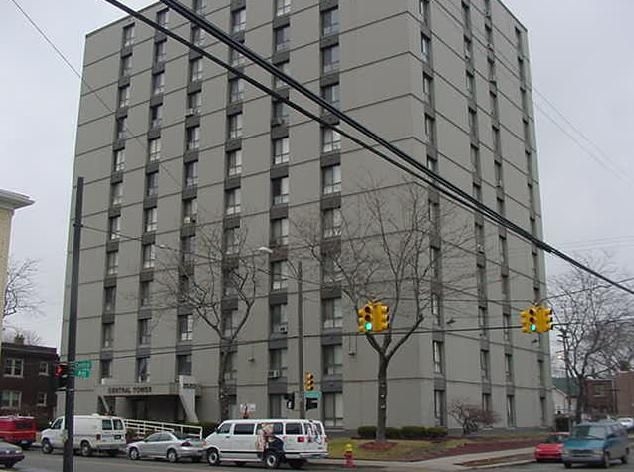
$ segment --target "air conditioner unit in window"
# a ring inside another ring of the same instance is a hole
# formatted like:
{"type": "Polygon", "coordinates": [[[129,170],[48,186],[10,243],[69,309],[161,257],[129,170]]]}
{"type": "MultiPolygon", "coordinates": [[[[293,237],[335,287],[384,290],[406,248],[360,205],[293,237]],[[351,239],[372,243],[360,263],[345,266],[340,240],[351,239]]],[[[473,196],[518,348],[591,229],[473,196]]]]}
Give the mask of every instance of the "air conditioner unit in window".
{"type": "Polygon", "coordinates": [[[477,244],[476,249],[477,247],[477,252],[482,253],[484,253],[484,245],[480,244],[477,244]]]}
{"type": "Polygon", "coordinates": [[[497,187],[499,188],[503,188],[503,182],[502,180],[498,180],[497,183],[497,187]]]}
{"type": "Polygon", "coordinates": [[[280,371],[276,369],[274,370],[269,370],[268,373],[268,378],[271,379],[275,379],[280,377],[280,371]]]}
{"type": "Polygon", "coordinates": [[[195,109],[193,108],[187,108],[185,114],[187,116],[191,116],[195,114],[195,109]]]}
{"type": "Polygon", "coordinates": [[[281,325],[279,328],[279,332],[282,333],[287,333],[288,331],[288,326],[286,325],[281,325]]]}
{"type": "Polygon", "coordinates": [[[281,118],[272,118],[271,121],[271,125],[274,126],[280,126],[284,124],[284,120],[281,118]]]}
{"type": "Polygon", "coordinates": [[[192,217],[190,216],[185,216],[183,220],[184,225],[185,224],[188,224],[192,223],[192,217]]]}

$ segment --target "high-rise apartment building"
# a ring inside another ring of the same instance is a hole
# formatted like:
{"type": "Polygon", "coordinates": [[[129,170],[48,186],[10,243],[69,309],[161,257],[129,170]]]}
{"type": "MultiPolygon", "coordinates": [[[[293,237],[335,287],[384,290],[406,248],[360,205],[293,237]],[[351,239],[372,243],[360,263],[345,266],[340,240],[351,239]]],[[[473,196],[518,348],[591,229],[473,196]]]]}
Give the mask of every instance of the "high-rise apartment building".
{"type": "MultiPolygon", "coordinates": [[[[308,214],[319,215],[321,247],[342,248],[342,219],[354,220],[356,202],[366,192],[403,185],[404,173],[338,133],[307,118],[208,60],[133,18],[124,18],[87,35],[83,73],[87,86],[81,92],[74,175],[85,177],[79,303],[77,358],[91,358],[98,367],[91,378],[77,381],[76,411],[110,410],[127,417],[168,420],[215,420],[219,417],[218,384],[219,335],[176,295],[165,304],[163,277],[170,271],[187,292],[199,265],[225,266],[242,249],[262,267],[257,274],[266,287],[256,295],[252,311],[226,355],[223,386],[232,416],[241,415],[245,405],[257,417],[292,417],[299,414],[286,408],[285,395],[297,391],[303,379],[298,367],[298,260],[303,261],[304,371],[314,373],[320,406],[306,416],[323,419],[328,428],[352,428],[376,422],[378,357],[363,335],[358,335],[355,306],[342,289],[344,283],[325,257],[320,265],[303,250],[298,223],[308,214]],[[199,257],[210,234],[219,234],[223,255],[218,261],[199,257]],[[167,264],[180,256],[179,270],[167,264]]],[[[332,104],[537,237],[542,235],[526,30],[499,0],[207,0],[190,6],[332,104]]],[[[435,270],[421,327],[393,357],[389,369],[388,419],[391,426],[411,424],[456,426],[446,410],[458,398],[498,412],[498,427],[534,427],[549,424],[551,414],[549,340],[519,333],[519,310],[545,294],[543,254],[508,230],[464,210],[459,217],[475,242],[465,249],[459,266],[470,274],[461,292],[447,290],[443,272],[435,270]]],[[[159,3],[142,10],[144,14],[330,121],[336,119],[210,36],[159,3]]],[[[246,308],[225,276],[218,308],[223,335],[234,330],[246,308]]],[[[425,200],[431,213],[444,200],[433,190],[425,200]]],[[[430,259],[443,258],[438,243],[429,242],[430,259]]]]}

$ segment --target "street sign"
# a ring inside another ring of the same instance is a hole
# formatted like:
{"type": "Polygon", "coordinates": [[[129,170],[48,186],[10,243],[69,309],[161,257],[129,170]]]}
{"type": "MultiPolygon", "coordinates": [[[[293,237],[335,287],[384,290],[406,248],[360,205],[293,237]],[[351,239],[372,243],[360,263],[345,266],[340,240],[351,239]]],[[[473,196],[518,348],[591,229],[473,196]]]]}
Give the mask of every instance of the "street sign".
{"type": "Polygon", "coordinates": [[[306,391],[308,392],[304,392],[304,397],[308,399],[320,399],[321,397],[321,392],[319,391],[306,391]]]}
{"type": "Polygon", "coordinates": [[[75,377],[80,378],[89,378],[91,374],[92,364],[92,360],[81,360],[75,362],[74,367],[74,373],[75,377]]]}

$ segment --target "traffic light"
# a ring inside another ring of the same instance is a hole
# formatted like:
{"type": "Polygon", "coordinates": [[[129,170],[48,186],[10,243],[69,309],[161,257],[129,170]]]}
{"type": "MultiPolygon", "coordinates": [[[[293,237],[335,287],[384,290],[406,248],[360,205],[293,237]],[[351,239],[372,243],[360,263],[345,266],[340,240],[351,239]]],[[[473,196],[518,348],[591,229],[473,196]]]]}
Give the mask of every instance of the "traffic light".
{"type": "Polygon", "coordinates": [[[373,329],[373,308],[372,304],[368,303],[358,310],[358,332],[363,334],[364,333],[371,332],[373,329]]]}
{"type": "Polygon", "coordinates": [[[544,333],[550,331],[552,328],[552,309],[541,306],[537,307],[537,333],[544,333]]]}
{"type": "Polygon", "coordinates": [[[55,365],[54,375],[57,380],[57,388],[58,390],[62,389],[66,389],[68,381],[68,378],[70,373],[69,364],[64,362],[60,362],[55,365]]]}
{"type": "Polygon", "coordinates": [[[307,372],[305,373],[304,386],[304,390],[307,391],[312,391],[314,388],[314,376],[311,372],[307,372]]]}
{"type": "Polygon", "coordinates": [[[295,396],[294,392],[289,394],[284,394],[284,399],[286,402],[286,408],[292,410],[296,409],[295,408],[295,396]]]}
{"type": "Polygon", "coordinates": [[[530,308],[521,312],[521,316],[522,332],[529,334],[535,333],[537,330],[537,312],[536,307],[530,307],[530,308]]]}
{"type": "Polygon", "coordinates": [[[307,411],[312,409],[316,409],[318,406],[318,400],[315,398],[306,398],[305,410],[307,411]]]}
{"type": "Polygon", "coordinates": [[[374,302],[373,305],[373,322],[374,332],[381,332],[389,329],[389,306],[384,304],[380,302],[374,302]]]}

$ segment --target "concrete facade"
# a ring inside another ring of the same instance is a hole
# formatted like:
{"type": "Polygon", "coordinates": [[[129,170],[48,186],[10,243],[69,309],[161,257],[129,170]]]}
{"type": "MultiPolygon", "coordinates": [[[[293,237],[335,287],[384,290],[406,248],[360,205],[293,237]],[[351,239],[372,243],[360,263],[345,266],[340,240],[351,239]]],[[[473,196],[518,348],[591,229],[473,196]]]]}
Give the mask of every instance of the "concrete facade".
{"type": "MultiPolygon", "coordinates": [[[[143,308],[139,295],[161,270],[149,258],[144,269],[143,249],[156,252],[156,261],[181,247],[183,238],[200,234],[202,225],[247,228],[249,249],[272,245],[271,223],[285,217],[291,221],[287,247],[277,250],[269,262],[288,257],[289,265],[296,266],[300,241],[291,224],[306,215],[340,207],[347,221],[355,217],[355,201],[373,179],[383,188],[400,187],[404,174],[343,137],[340,145],[321,142],[320,125],[293,111],[287,117],[274,116],[271,98],[247,84],[232,104],[230,74],[203,58],[200,79],[197,74],[197,55],[168,39],[163,55],[162,35],[127,17],[87,35],[83,75],[92,90],[82,89],[74,173],[85,178],[80,278],[77,356],[100,363],[99,375],[77,382],[77,413],[106,409],[121,415],[166,420],[191,419],[186,398],[195,397],[195,418],[207,421],[217,420],[217,336],[202,323],[194,321],[193,333],[182,338],[178,324],[187,311],[143,308]],[[273,140],[288,137],[291,146],[288,162],[275,162],[273,140]],[[339,165],[340,181],[326,196],[322,169],[339,165]],[[278,178],[288,177],[288,202],[270,202],[278,178]],[[226,214],[235,189],[242,191],[239,215],[226,214]],[[228,156],[238,149],[242,154],[240,172],[229,172],[228,156]],[[231,133],[238,114],[242,117],[240,132],[231,133]],[[160,136],[160,159],[150,150],[160,136]],[[190,212],[195,197],[198,212],[190,212]],[[152,336],[140,336],[148,328],[152,336]]],[[[336,84],[339,108],[540,238],[541,216],[530,89],[530,65],[526,30],[499,1],[294,0],[277,14],[272,1],[207,0],[202,14],[237,38],[282,68],[287,61],[289,73],[316,93],[330,94],[336,84]],[[284,38],[288,25],[291,41],[275,50],[274,37],[284,38]],[[338,20],[331,28],[329,15],[336,8],[338,20]],[[244,29],[241,25],[241,9],[246,9],[244,29]]],[[[551,424],[549,339],[522,335],[517,327],[521,300],[539,300],[545,291],[543,255],[513,234],[465,211],[456,220],[470,226],[477,242],[465,250],[462,267],[469,267],[470,296],[441,298],[438,323],[426,312],[425,333],[412,337],[394,357],[389,368],[388,422],[392,427],[409,424],[457,426],[446,412],[453,399],[462,399],[497,410],[500,427],[531,428],[551,424]],[[433,341],[442,342],[442,371],[434,372],[433,341]]],[[[308,412],[308,417],[323,418],[328,428],[351,429],[376,422],[376,355],[363,336],[356,335],[356,312],[339,285],[320,285],[320,267],[305,259],[305,371],[315,372],[316,388],[322,392],[319,408],[308,412]],[[337,322],[325,323],[321,315],[329,303],[336,305],[337,322]]],[[[230,393],[235,417],[241,404],[256,404],[255,416],[296,416],[284,406],[283,395],[297,390],[297,285],[291,276],[287,288],[260,295],[236,347],[230,393]],[[282,305],[289,316],[283,332],[271,333],[272,308],[282,305]],[[270,352],[282,351],[279,361],[270,352]]],[[[170,11],[167,26],[188,39],[192,28],[170,11]]],[[[228,49],[207,36],[202,44],[207,51],[227,59],[228,49]]],[[[268,86],[272,78],[250,63],[243,70],[268,86]]],[[[317,114],[319,109],[283,86],[279,89],[317,114]]],[[[153,20],[164,7],[159,3],[143,10],[153,20]]],[[[400,202],[385,202],[394,212],[400,202]]],[[[430,201],[440,198],[430,191],[430,201]]]]}

